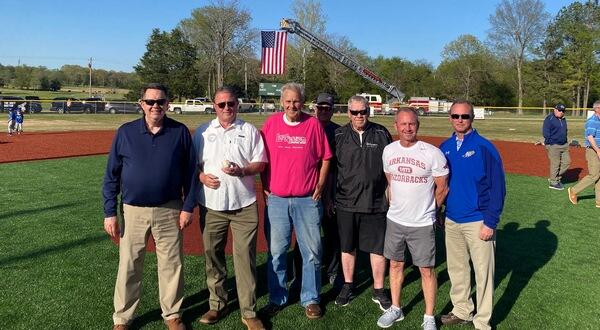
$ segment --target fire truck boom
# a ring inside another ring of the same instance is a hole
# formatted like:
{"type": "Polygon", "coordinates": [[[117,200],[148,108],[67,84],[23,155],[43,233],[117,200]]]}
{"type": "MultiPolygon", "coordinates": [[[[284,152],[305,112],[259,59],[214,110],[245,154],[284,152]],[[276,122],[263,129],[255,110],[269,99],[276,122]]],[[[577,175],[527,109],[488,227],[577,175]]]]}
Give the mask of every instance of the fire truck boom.
{"type": "Polygon", "coordinates": [[[386,82],[373,72],[362,65],[357,61],[321,40],[305,29],[297,22],[293,20],[285,18],[281,20],[280,25],[283,30],[296,34],[307,41],[313,46],[321,50],[334,59],[343,65],[352,70],[360,76],[376,85],[400,101],[404,98],[405,94],[403,93],[394,86],[386,82]]]}

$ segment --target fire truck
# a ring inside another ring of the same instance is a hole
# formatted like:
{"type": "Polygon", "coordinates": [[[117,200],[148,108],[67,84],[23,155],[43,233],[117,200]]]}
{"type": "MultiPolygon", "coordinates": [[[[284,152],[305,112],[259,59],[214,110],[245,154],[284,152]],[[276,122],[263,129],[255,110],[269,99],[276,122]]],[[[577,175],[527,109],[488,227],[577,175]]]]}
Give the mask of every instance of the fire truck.
{"type": "MultiPolygon", "coordinates": [[[[321,40],[311,33],[303,28],[299,23],[291,19],[284,19],[279,23],[282,29],[295,34],[304,39],[314,47],[319,49],[332,58],[356,73],[360,76],[384,90],[394,98],[400,101],[404,98],[405,94],[392,85],[384,81],[383,79],[351,57],[334,48],[327,43],[321,40]]],[[[379,113],[385,113],[387,109],[386,105],[382,103],[380,95],[368,94],[360,94],[364,96],[369,96],[369,102],[372,114],[379,113]]]]}
{"type": "Polygon", "coordinates": [[[442,100],[438,100],[434,98],[430,97],[411,97],[408,101],[408,107],[415,109],[419,115],[426,115],[432,113],[447,113],[453,103],[448,101],[442,100]]]}

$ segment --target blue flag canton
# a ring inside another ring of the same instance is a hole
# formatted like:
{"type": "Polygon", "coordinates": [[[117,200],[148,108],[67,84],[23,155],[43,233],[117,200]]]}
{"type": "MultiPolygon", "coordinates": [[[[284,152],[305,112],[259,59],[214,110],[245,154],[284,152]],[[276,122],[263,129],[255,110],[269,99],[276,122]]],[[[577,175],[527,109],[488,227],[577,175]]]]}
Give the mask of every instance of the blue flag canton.
{"type": "Polygon", "coordinates": [[[275,31],[263,31],[261,32],[262,36],[262,48],[274,48],[275,46],[275,31]]]}

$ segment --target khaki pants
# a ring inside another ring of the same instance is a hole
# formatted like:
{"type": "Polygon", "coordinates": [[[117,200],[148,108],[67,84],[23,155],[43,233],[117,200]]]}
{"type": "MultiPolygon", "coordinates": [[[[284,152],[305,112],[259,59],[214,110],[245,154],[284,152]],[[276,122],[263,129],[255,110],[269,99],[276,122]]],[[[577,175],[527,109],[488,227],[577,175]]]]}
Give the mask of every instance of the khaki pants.
{"type": "Polygon", "coordinates": [[[211,310],[221,311],[227,305],[228,299],[227,291],[224,285],[227,275],[225,251],[229,226],[231,228],[233,239],[233,258],[237,293],[242,317],[249,318],[256,318],[256,248],[258,225],[258,212],[256,202],[241,209],[233,211],[216,211],[203,207],[204,222],[201,228],[205,250],[205,262],[206,282],[210,293],[209,304],[211,310]]]}
{"type": "Polygon", "coordinates": [[[569,144],[568,143],[561,145],[545,145],[549,161],[549,173],[548,180],[550,184],[556,184],[561,182],[562,176],[567,170],[569,168],[570,164],[569,144]]]}
{"type": "Polygon", "coordinates": [[[594,149],[590,148],[586,148],[585,155],[588,166],[588,174],[584,177],[575,185],[571,189],[572,193],[578,194],[586,188],[591,185],[595,185],[595,197],[596,205],[600,205],[600,159],[594,149]]]}
{"type": "Polygon", "coordinates": [[[471,298],[471,268],[468,260],[472,261],[475,274],[477,307],[477,314],[472,317],[473,323],[476,329],[491,329],[490,324],[493,307],[494,276],[495,270],[495,236],[489,241],[484,241],[478,238],[483,221],[460,224],[446,218],[445,229],[445,239],[447,254],[447,268],[451,283],[450,296],[453,306],[452,313],[461,319],[470,320],[474,310],[474,304],[471,298]]]}
{"type": "Polygon", "coordinates": [[[123,208],[124,214],[124,234],[119,243],[119,266],[114,295],[114,309],[113,320],[115,324],[127,324],[134,318],[134,314],[140,300],[144,258],[146,250],[146,242],[151,232],[156,243],[160,304],[162,312],[162,316],[165,320],[180,317],[180,309],[183,299],[184,281],[183,277],[182,246],[182,234],[177,225],[182,204],[182,201],[172,201],[157,207],[138,207],[125,204],[123,208]]]}

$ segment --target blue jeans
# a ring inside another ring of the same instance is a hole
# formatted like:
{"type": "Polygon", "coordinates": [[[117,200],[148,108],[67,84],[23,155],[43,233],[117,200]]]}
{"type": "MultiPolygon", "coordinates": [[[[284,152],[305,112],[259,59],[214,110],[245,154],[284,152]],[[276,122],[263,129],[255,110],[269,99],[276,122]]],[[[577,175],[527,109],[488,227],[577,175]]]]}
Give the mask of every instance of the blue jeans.
{"type": "Polygon", "coordinates": [[[313,200],[311,196],[282,198],[271,194],[267,201],[267,221],[265,221],[265,233],[269,247],[267,272],[270,304],[283,305],[288,302],[287,275],[287,254],[291,240],[293,226],[302,257],[302,284],[300,298],[301,305],[305,307],[310,304],[319,303],[320,299],[321,279],[321,261],[322,249],[320,223],[323,211],[321,202],[313,200]]]}

